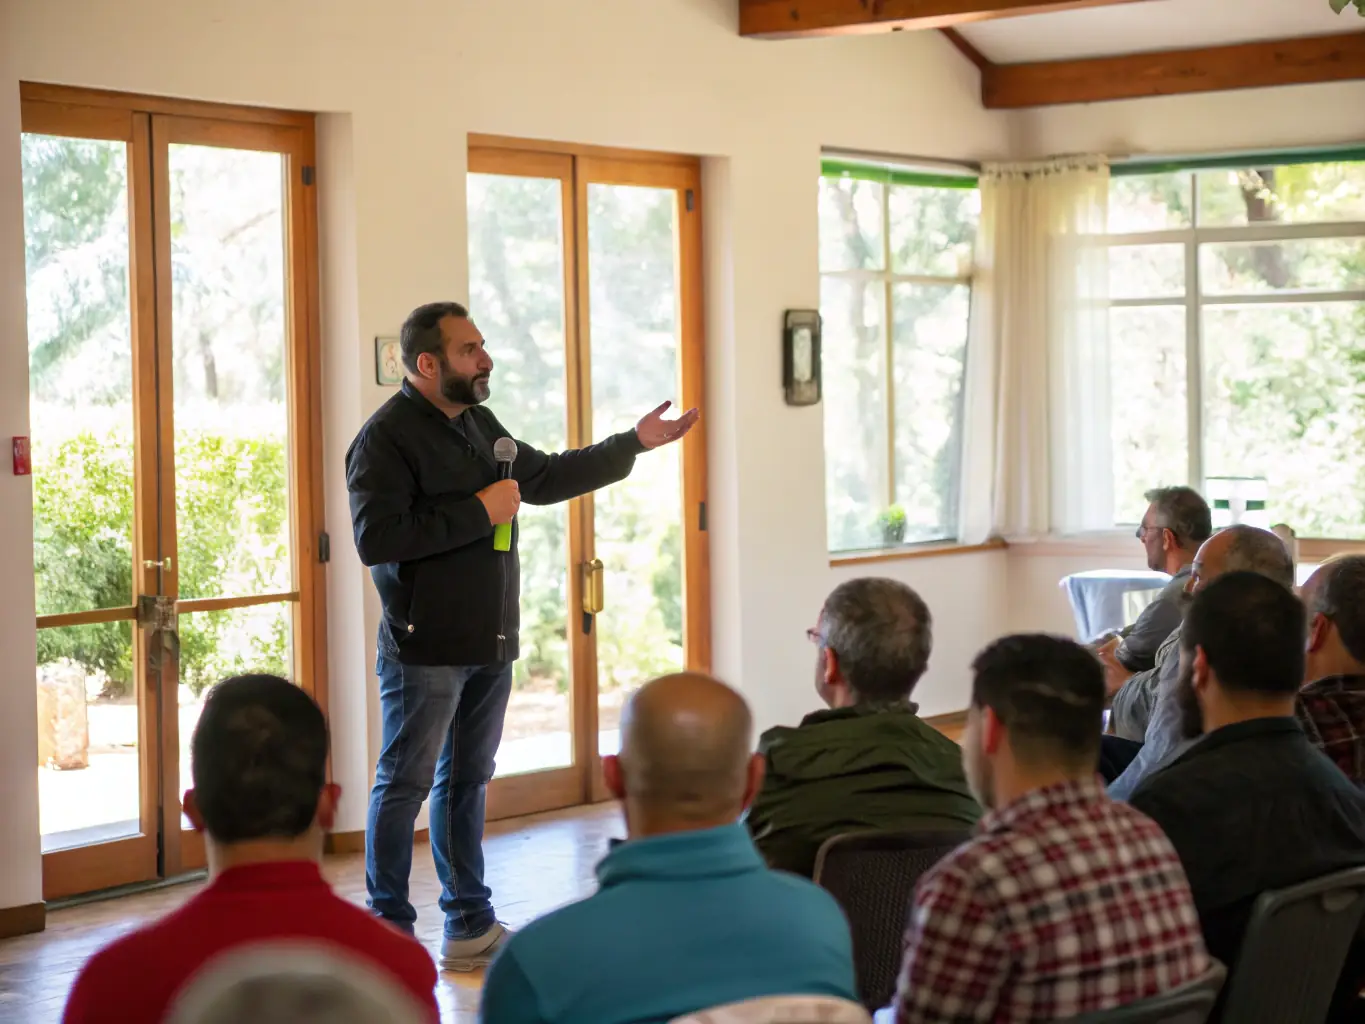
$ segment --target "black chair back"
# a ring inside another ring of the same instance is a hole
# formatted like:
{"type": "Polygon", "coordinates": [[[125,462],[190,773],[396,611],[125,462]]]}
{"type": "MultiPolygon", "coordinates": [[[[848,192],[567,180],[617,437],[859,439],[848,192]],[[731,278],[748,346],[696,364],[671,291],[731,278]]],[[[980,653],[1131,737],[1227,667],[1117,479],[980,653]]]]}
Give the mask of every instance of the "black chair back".
{"type": "Polygon", "coordinates": [[[859,995],[865,1007],[872,1011],[887,1005],[894,994],[902,958],[904,933],[913,890],[921,875],[971,835],[966,829],[959,831],[934,830],[850,833],[829,838],[817,853],[813,880],[830,892],[842,907],[850,923],[859,995]]]}
{"type": "Polygon", "coordinates": [[[1348,953],[1365,917],[1365,867],[1355,867],[1287,888],[1263,893],[1254,904],[1229,982],[1221,1019],[1232,1024],[1322,1024],[1327,1015],[1348,953]]]}
{"type": "Polygon", "coordinates": [[[1184,985],[1157,996],[1112,1009],[1069,1018],[1064,1024],[1205,1024],[1215,1004],[1226,975],[1225,967],[1214,959],[1208,971],[1184,985]]]}

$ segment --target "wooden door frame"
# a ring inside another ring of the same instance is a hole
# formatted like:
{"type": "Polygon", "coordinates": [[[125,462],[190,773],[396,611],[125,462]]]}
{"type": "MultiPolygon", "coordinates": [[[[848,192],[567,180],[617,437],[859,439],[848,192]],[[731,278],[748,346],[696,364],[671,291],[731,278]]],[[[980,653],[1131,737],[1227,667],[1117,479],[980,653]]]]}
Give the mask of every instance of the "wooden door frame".
{"type": "MultiPolygon", "coordinates": [[[[32,83],[20,83],[23,132],[124,141],[128,146],[130,269],[135,421],[142,441],[135,445],[137,496],[134,535],[134,607],[38,618],[38,628],[135,617],[138,594],[176,594],[176,574],[145,563],[162,561],[164,535],[174,550],[173,394],[170,387],[158,389],[157,380],[173,381],[172,358],[167,144],[176,141],[281,152],[286,161],[285,192],[287,339],[286,363],[289,394],[293,590],[282,594],[181,601],[177,610],[184,614],[280,601],[292,603],[294,676],[327,712],[326,569],[317,550],[324,529],[321,364],[314,114],[214,104],[32,83]]],[[[179,828],[178,666],[170,658],[154,688],[148,673],[148,648],[156,639],[134,625],[134,644],[138,675],[141,836],[44,855],[44,899],[162,876],[168,877],[204,865],[203,838],[179,828]]]]}
{"type": "MultiPolygon", "coordinates": [[[[469,136],[468,172],[554,178],[561,180],[568,438],[570,448],[592,443],[590,374],[583,353],[591,354],[589,293],[587,187],[589,183],[626,184],[675,189],[678,197],[678,238],[680,403],[705,410],[705,334],[702,276],[701,167],[699,157],[473,134],[469,136]],[[690,209],[684,197],[692,192],[690,209]]],[[[499,778],[489,784],[487,820],[607,799],[597,754],[598,698],[596,686],[572,686],[573,767],[499,778]]],[[[690,670],[711,670],[709,537],[702,524],[707,497],[706,422],[704,417],[682,442],[684,551],[685,663],[690,670]]],[[[573,680],[596,680],[596,637],[586,637],[579,626],[583,594],[582,565],[594,558],[593,494],[569,502],[568,631],[573,680]]]]}

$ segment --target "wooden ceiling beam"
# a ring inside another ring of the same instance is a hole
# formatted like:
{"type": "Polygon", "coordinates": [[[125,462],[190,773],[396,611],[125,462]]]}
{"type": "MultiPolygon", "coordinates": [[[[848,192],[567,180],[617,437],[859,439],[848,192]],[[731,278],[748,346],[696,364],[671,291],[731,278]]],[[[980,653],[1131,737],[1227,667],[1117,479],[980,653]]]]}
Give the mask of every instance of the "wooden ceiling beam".
{"type": "Polygon", "coordinates": [[[1133,2],[1143,0],[739,0],[740,34],[747,37],[768,38],[788,38],[942,28],[979,21],[1133,2]]]}
{"type": "Polygon", "coordinates": [[[982,102],[987,109],[1011,109],[1221,91],[1365,79],[1365,32],[1107,57],[1020,64],[988,64],[982,68],[982,102]]]}

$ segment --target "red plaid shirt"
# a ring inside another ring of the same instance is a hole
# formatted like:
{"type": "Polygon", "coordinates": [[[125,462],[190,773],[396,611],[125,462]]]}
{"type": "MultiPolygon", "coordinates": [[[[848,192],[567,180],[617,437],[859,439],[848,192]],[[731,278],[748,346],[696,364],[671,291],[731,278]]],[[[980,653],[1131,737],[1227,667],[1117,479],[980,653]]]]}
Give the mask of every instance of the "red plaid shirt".
{"type": "Polygon", "coordinates": [[[1345,774],[1359,785],[1365,784],[1365,676],[1329,676],[1309,684],[1300,691],[1296,705],[1296,717],[1311,742],[1322,750],[1345,774]]]}
{"type": "Polygon", "coordinates": [[[1084,782],[1062,783],[1033,791],[981,820],[975,836],[924,875],[916,888],[897,999],[899,1024],[933,1022],[1017,1024],[1046,1022],[1123,1005],[1176,987],[1203,973],[1209,967],[1193,899],[1177,854],[1157,824],[1126,804],[1110,800],[1098,778],[1084,782]]]}

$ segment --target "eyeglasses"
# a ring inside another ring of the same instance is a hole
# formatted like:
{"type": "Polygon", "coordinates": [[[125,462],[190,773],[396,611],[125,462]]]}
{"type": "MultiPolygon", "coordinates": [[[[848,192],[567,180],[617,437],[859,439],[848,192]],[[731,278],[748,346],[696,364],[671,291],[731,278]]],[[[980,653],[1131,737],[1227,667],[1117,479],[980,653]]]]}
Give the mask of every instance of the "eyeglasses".
{"type": "Polygon", "coordinates": [[[1150,532],[1159,530],[1164,531],[1170,528],[1158,525],[1147,525],[1143,524],[1138,526],[1135,532],[1135,537],[1140,540],[1145,540],[1145,536],[1150,532]]]}

